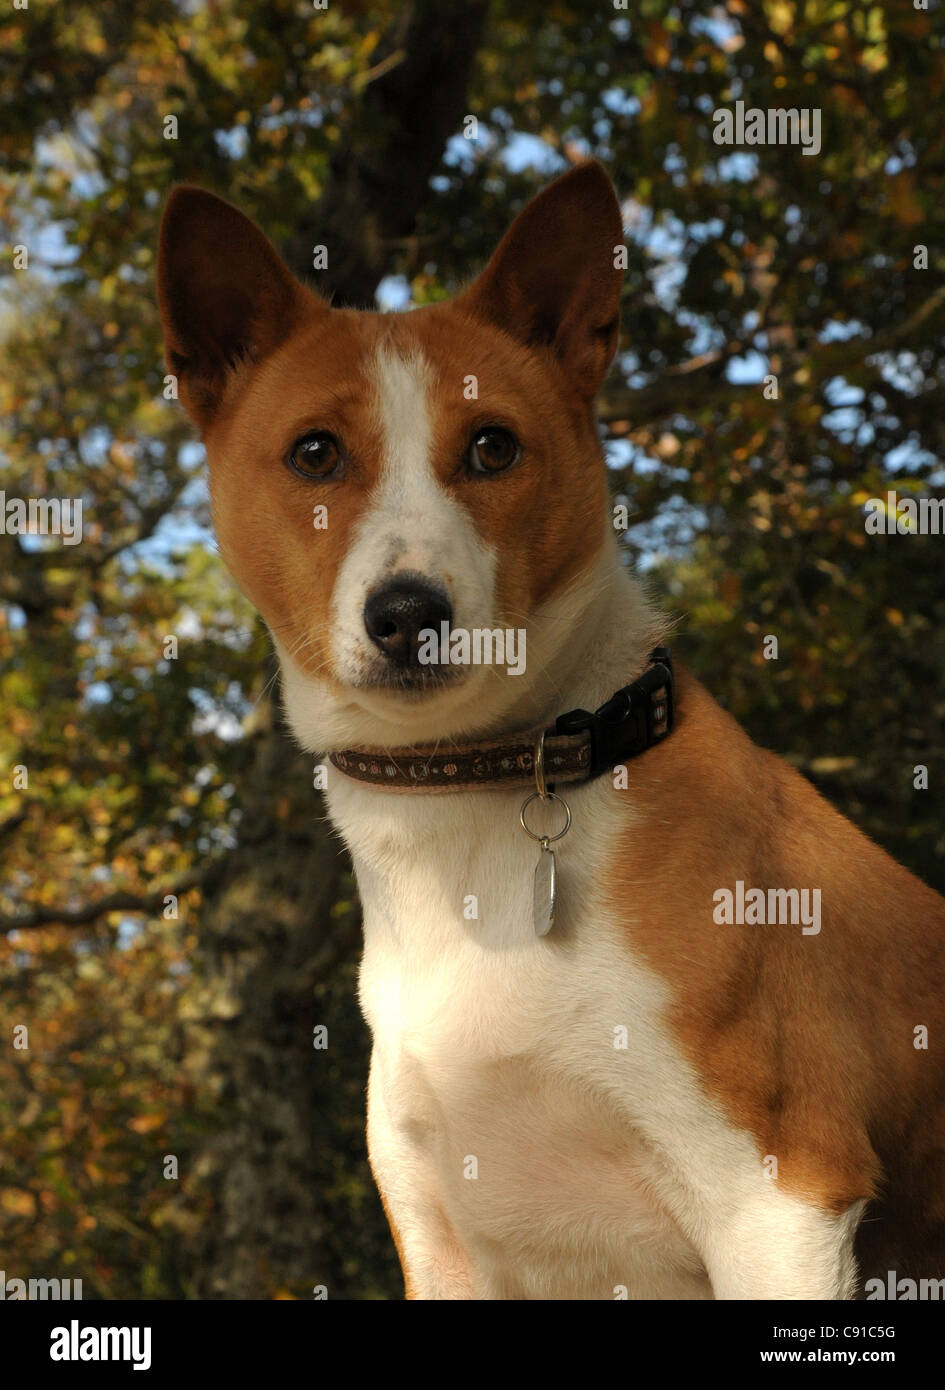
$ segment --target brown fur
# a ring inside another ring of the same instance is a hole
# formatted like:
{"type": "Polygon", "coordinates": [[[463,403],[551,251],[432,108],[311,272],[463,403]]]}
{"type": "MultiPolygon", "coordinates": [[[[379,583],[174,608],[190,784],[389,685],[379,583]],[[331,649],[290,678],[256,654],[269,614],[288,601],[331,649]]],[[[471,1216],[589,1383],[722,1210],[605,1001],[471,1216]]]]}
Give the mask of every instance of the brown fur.
{"type": "Polygon", "coordinates": [[[780,1184],[836,1213],[858,1198],[877,1198],[858,1237],[862,1272],[941,1277],[945,1269],[945,1074],[941,1054],[945,1025],[945,902],[862,834],[783,761],[756,746],[696,681],[681,672],[678,728],[657,751],[631,764],[631,797],[648,815],[629,830],[611,869],[613,910],[625,916],[630,941],[672,989],[677,1004],[670,1021],[697,1071],[734,1123],[751,1131],[765,1155],[776,1155],[780,1184]],[[816,937],[789,925],[717,925],[713,919],[715,888],[733,888],[739,878],[749,887],[819,887],[822,891],[822,930],[816,937]],[[929,1050],[915,1049],[913,1028],[921,1023],[929,1028],[929,1050]]]}

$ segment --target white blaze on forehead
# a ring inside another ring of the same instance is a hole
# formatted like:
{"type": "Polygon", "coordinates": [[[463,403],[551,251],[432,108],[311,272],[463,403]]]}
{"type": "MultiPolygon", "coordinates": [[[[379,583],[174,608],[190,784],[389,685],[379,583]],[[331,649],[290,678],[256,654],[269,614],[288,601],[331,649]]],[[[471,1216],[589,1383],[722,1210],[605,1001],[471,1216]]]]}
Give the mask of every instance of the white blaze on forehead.
{"type": "MultiPolygon", "coordinates": [[[[435,377],[432,366],[417,349],[403,356],[386,345],[379,348],[370,376],[374,391],[372,407],[383,445],[379,478],[360,523],[352,533],[348,552],[336,579],[332,620],[332,650],[340,678],[355,681],[379,658],[363,627],[363,607],[370,591],[401,573],[419,575],[446,592],[452,604],[454,625],[467,628],[492,626],[496,558],[479,536],[471,517],[438,480],[433,453],[432,391],[435,377]]],[[[461,402],[462,382],[457,380],[457,403],[461,402]]]]}
{"type": "Polygon", "coordinates": [[[376,357],[372,377],[376,395],[375,407],[384,443],[382,481],[391,489],[406,488],[410,484],[433,478],[431,462],[432,434],[430,403],[434,374],[428,362],[419,352],[403,357],[381,346],[376,357]]]}

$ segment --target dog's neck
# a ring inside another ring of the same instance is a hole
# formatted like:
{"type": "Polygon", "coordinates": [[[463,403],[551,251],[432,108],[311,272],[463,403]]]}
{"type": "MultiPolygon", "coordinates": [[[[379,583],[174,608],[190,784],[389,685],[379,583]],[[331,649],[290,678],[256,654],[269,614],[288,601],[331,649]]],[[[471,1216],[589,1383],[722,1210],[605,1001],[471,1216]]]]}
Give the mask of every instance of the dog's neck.
{"type": "MultiPolygon", "coordinates": [[[[411,941],[436,958],[456,947],[455,907],[468,892],[480,895],[484,914],[475,938],[495,949],[519,945],[532,934],[532,897],[537,848],[519,823],[524,791],[514,787],[456,790],[448,796],[406,795],[361,782],[331,768],[327,785],[328,808],[353,857],[364,911],[366,959],[381,973],[389,967],[388,949],[400,953],[411,941]]],[[[592,710],[643,671],[649,654],[662,635],[660,622],[638,582],[620,563],[616,545],[610,538],[592,568],[529,623],[528,691],[481,727],[481,735],[495,737],[546,722],[579,705],[592,710]],[[549,638],[555,624],[561,625],[554,643],[549,638]]],[[[608,795],[608,777],[562,790],[574,812],[574,825],[558,849],[563,870],[559,928],[566,932],[581,904],[587,900],[598,865],[598,838],[604,821],[628,802],[608,795]]],[[[560,808],[535,807],[536,827],[558,830],[560,808]]],[[[495,673],[512,687],[517,678],[495,673]]],[[[467,741],[478,733],[472,728],[460,736],[467,741]]]]}
{"type": "Polygon", "coordinates": [[[534,665],[534,678],[490,732],[502,733],[543,723],[552,724],[557,716],[576,707],[595,709],[617,689],[636,678],[646,666],[649,652],[662,640],[665,623],[649,601],[640,582],[622,564],[612,532],[606,536],[595,565],[563,594],[549,602],[531,621],[529,635],[529,661],[534,665]]]}

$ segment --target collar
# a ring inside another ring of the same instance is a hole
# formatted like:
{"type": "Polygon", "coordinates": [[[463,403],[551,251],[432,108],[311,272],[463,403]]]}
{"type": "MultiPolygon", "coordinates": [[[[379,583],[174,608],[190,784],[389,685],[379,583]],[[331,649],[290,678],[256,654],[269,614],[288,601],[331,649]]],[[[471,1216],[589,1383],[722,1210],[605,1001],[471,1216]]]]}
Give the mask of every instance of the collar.
{"type": "Polygon", "coordinates": [[[441,792],[536,786],[536,763],[549,786],[590,781],[662,741],[673,729],[675,709],[673,661],[668,647],[656,647],[650,654],[647,668],[636,681],[620,689],[594,712],[577,708],[559,716],[552,727],[540,726],[500,739],[459,744],[385,750],[349,749],[328,754],[331,764],[349,778],[397,792],[441,792]]]}

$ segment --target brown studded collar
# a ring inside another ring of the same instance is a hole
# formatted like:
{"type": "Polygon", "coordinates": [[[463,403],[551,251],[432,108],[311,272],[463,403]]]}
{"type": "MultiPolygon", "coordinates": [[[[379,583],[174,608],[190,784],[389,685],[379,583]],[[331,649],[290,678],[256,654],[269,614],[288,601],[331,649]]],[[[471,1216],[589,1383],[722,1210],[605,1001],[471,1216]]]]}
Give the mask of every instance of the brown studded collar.
{"type": "Polygon", "coordinates": [[[536,786],[536,764],[543,762],[544,780],[548,787],[588,781],[647,750],[670,734],[674,721],[674,679],[671,653],[667,647],[658,647],[650,653],[648,667],[636,681],[618,691],[594,712],[577,708],[559,716],[552,727],[540,726],[499,739],[456,744],[386,750],[350,749],[329,753],[331,765],[351,779],[400,792],[441,792],[536,786]]]}

